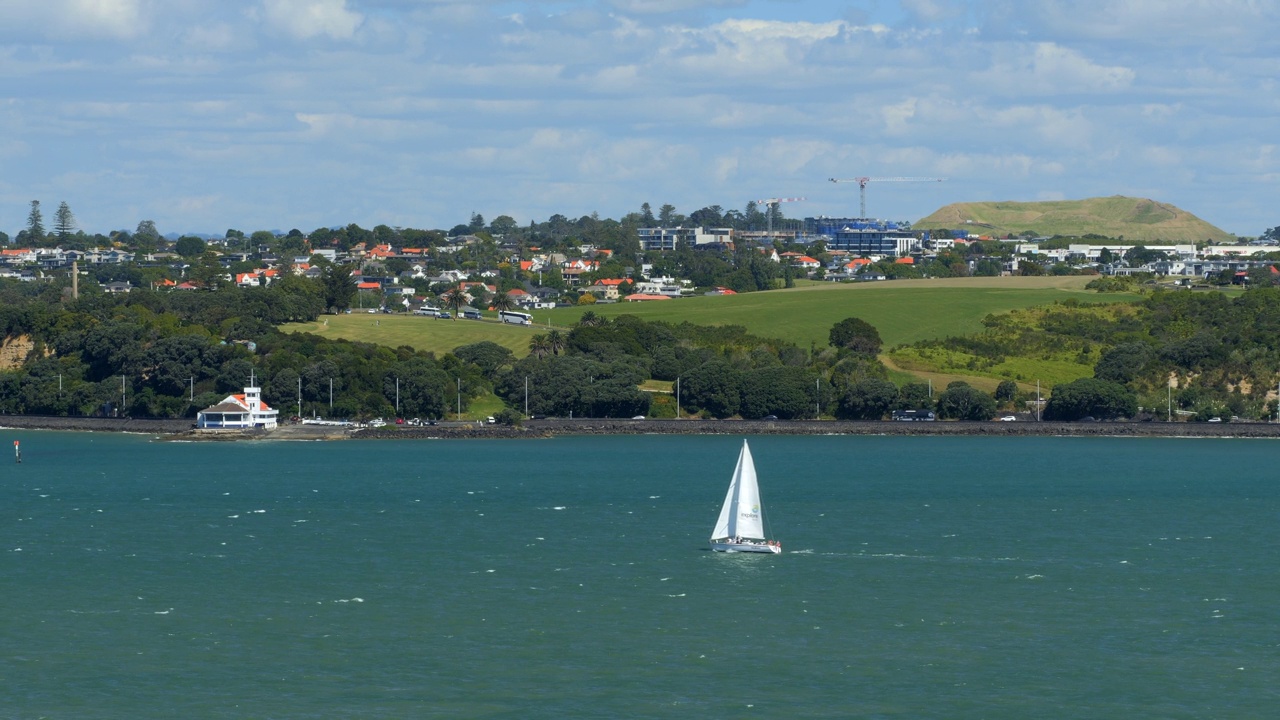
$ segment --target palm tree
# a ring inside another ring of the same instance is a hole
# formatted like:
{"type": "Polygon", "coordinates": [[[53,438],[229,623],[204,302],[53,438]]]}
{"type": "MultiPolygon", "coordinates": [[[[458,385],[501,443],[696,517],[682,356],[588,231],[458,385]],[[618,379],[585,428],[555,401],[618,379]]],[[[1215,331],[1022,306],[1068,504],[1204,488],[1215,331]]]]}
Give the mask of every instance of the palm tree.
{"type": "Polygon", "coordinates": [[[496,292],[491,302],[491,307],[498,312],[515,309],[516,304],[506,290],[496,292]]]}
{"type": "Polygon", "coordinates": [[[465,293],[459,286],[455,286],[447,291],[442,298],[443,303],[452,310],[452,319],[456,321],[460,308],[467,304],[468,301],[465,293]]]}
{"type": "Polygon", "coordinates": [[[596,327],[602,325],[605,319],[590,310],[585,311],[578,321],[578,325],[582,327],[596,327]]]}
{"type": "Polygon", "coordinates": [[[551,330],[546,336],[549,349],[554,355],[558,355],[560,351],[565,349],[566,343],[564,335],[558,330],[551,330]]]}
{"type": "Polygon", "coordinates": [[[540,359],[550,352],[550,345],[546,334],[536,334],[530,338],[530,352],[540,359]]]}

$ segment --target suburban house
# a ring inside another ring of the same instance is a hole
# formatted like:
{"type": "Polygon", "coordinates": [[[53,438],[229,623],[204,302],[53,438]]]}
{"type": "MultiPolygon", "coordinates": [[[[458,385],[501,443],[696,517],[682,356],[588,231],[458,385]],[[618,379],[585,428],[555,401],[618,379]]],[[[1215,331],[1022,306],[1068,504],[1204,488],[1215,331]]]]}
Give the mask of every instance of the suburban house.
{"type": "Polygon", "coordinates": [[[221,402],[198,413],[196,427],[204,429],[239,429],[258,428],[271,429],[277,426],[278,411],[266,405],[261,399],[261,388],[251,386],[245,388],[243,394],[230,395],[221,402]]]}

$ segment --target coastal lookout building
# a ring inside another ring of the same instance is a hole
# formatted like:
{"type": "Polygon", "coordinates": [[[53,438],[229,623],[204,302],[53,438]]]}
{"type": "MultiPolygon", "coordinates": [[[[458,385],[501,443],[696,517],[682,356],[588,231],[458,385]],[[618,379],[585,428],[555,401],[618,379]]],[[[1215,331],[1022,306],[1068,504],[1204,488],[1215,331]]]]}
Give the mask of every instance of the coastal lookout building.
{"type": "Polygon", "coordinates": [[[277,427],[278,411],[262,402],[260,387],[245,387],[243,394],[230,395],[221,402],[198,413],[197,420],[197,428],[206,429],[244,429],[255,428],[272,429],[277,427]]]}

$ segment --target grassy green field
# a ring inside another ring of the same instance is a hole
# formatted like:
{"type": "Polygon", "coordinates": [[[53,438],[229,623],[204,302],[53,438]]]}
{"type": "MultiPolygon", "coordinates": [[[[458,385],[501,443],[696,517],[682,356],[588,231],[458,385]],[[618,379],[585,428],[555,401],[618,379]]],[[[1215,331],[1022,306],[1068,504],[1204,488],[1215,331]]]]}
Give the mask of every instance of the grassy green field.
{"type": "Polygon", "coordinates": [[[804,348],[827,345],[830,327],[846,317],[857,316],[877,327],[887,348],[920,340],[979,332],[983,316],[1075,297],[1083,302],[1114,302],[1136,300],[1138,295],[1097,293],[1083,289],[1088,277],[1008,277],[917,280],[854,284],[817,283],[787,290],[714,297],[698,297],[656,302],[604,304],[535,312],[532,328],[501,324],[491,317],[484,320],[438,320],[426,317],[359,313],[322,317],[316,322],[285,325],[281,330],[312,332],[322,336],[394,346],[402,345],[443,353],[465,344],[488,340],[512,349],[518,357],[527,354],[530,337],[551,327],[567,331],[588,308],[605,317],[630,314],[646,319],[709,325],[740,324],[756,335],[786,339],[804,348]]]}
{"type": "Polygon", "coordinates": [[[316,322],[287,324],[280,328],[285,332],[306,332],[330,338],[372,343],[394,347],[405,345],[416,349],[432,351],[443,354],[463,345],[485,341],[491,341],[510,349],[520,358],[528,354],[530,338],[537,332],[546,332],[545,321],[543,327],[538,328],[499,323],[494,317],[483,320],[439,320],[423,316],[352,313],[334,316],[321,316],[316,322]]]}
{"type": "Polygon", "coordinates": [[[940,337],[970,334],[981,330],[981,319],[991,313],[998,313],[1075,297],[1083,302],[1113,302],[1137,300],[1137,294],[1101,294],[1083,289],[1090,277],[1044,277],[964,278],[845,284],[826,283],[770,292],[637,303],[622,303],[548,311],[555,323],[571,327],[587,308],[607,317],[630,313],[648,320],[684,321],[704,325],[744,325],[752,334],[785,339],[807,349],[812,343],[825,347],[832,324],[854,315],[877,327],[886,347],[940,337]]]}

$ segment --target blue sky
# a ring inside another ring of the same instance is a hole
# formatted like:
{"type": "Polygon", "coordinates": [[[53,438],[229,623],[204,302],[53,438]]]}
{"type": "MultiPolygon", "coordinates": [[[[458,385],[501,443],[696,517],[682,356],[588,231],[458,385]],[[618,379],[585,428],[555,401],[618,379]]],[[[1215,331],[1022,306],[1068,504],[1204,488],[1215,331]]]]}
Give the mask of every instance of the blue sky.
{"type": "Polygon", "coordinates": [[[1280,51],[1280,3],[1270,0],[868,0],[621,0],[521,2],[410,0],[0,0],[0,229],[13,235],[25,225],[30,199],[40,199],[48,225],[60,200],[68,202],[83,230],[100,233],[152,219],[163,233],[300,228],[350,223],[448,229],[477,213],[543,221],[550,215],[619,217],[646,202],[687,213],[708,205],[742,208],[752,199],[804,196],[783,208],[788,216],[857,214],[857,186],[826,182],[832,176],[938,176],[943,183],[887,183],[868,186],[868,215],[914,221],[945,204],[962,201],[1071,199],[1122,194],[1173,203],[1228,231],[1251,237],[1280,224],[1280,51]]]}

